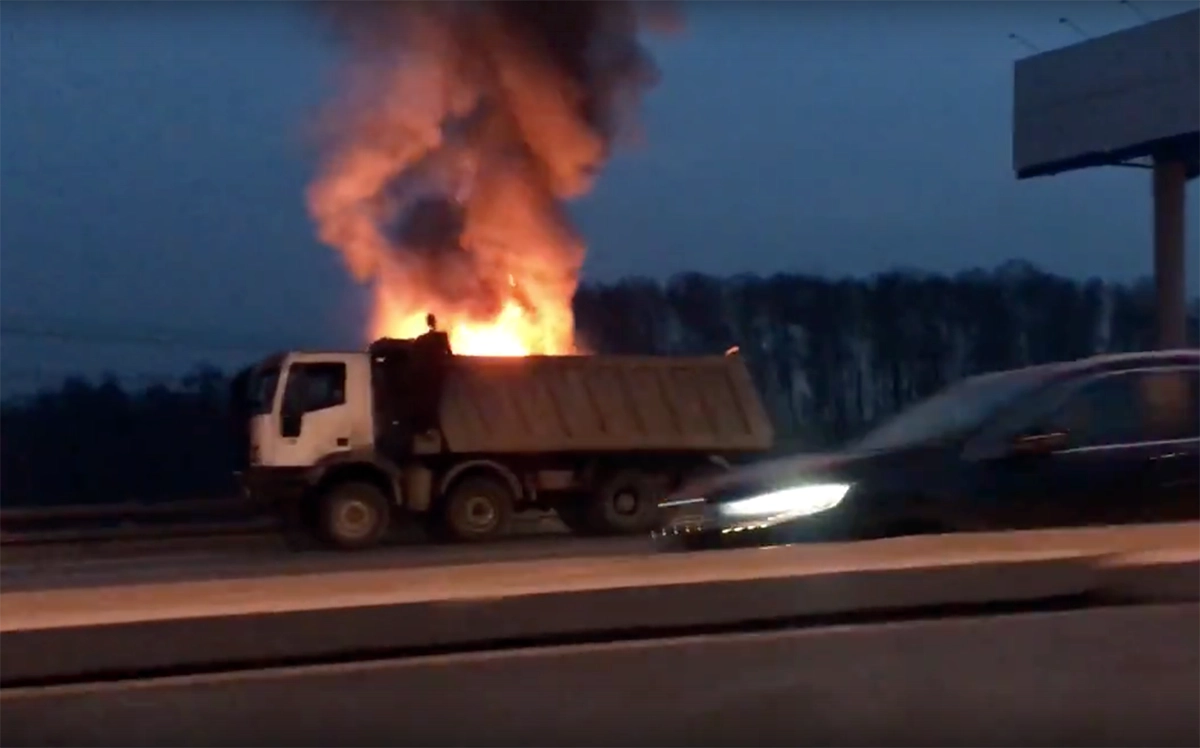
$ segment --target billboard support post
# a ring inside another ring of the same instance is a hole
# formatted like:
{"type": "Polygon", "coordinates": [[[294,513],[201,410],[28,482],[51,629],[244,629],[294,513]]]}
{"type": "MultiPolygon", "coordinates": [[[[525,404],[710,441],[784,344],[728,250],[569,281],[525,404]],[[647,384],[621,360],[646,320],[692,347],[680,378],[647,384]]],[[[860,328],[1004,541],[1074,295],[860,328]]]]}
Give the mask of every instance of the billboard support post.
{"type": "Polygon", "coordinates": [[[1188,346],[1185,257],[1185,182],[1200,175],[1200,49],[1200,9],[1192,9],[1056,50],[1043,52],[1018,60],[1014,65],[1013,164],[1018,180],[1102,166],[1145,166],[1144,159],[1153,160],[1153,241],[1156,333],[1153,344],[1162,349],[1188,346]]]}
{"type": "Polygon", "coordinates": [[[1169,152],[1160,152],[1154,156],[1153,172],[1154,252],[1154,272],[1156,295],[1156,321],[1158,346],[1163,349],[1180,348],[1186,346],[1186,327],[1187,323],[1185,257],[1184,245],[1186,162],[1169,152]]]}

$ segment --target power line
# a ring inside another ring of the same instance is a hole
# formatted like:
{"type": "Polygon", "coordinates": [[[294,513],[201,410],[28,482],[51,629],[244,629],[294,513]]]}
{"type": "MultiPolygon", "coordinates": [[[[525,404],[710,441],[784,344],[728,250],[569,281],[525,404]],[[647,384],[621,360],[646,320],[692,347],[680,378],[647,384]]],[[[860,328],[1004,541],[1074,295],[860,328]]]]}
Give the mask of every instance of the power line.
{"type": "MultiPolygon", "coordinates": [[[[87,373],[68,369],[53,369],[41,367],[0,367],[0,382],[3,386],[2,402],[6,405],[18,405],[46,394],[55,395],[61,393],[68,382],[78,382],[95,391],[107,384],[116,385],[126,396],[135,397],[143,396],[155,388],[164,388],[177,394],[196,394],[201,391],[200,382],[196,377],[204,373],[198,369],[182,373],[152,372],[147,371],[87,373]]],[[[231,371],[214,369],[219,378],[215,383],[222,392],[230,381],[231,371]]]]}
{"type": "Polygon", "coordinates": [[[266,351],[305,348],[281,336],[268,335],[245,336],[203,331],[164,328],[139,330],[132,326],[115,324],[105,328],[82,324],[76,321],[56,320],[12,316],[0,320],[0,336],[12,336],[20,338],[50,340],[73,343],[108,345],[124,345],[213,351],[262,353],[266,351]],[[273,342],[266,342],[270,338],[273,342]]]}
{"type": "MultiPolygon", "coordinates": [[[[295,340],[283,335],[239,335],[221,331],[174,328],[106,321],[69,319],[7,313],[0,320],[0,339],[9,343],[16,339],[88,346],[134,346],[143,348],[192,352],[198,359],[233,353],[248,363],[270,352],[284,350],[319,350],[339,347],[326,345],[297,345],[295,340]]],[[[68,360],[65,367],[50,368],[40,364],[39,355],[23,354],[18,364],[10,346],[0,371],[0,381],[4,386],[6,401],[43,391],[59,389],[69,380],[81,380],[95,387],[110,378],[123,387],[144,390],[158,385],[175,389],[188,387],[188,379],[202,373],[206,366],[228,375],[229,369],[198,360],[182,371],[175,367],[163,367],[174,371],[128,370],[123,362],[95,362],[99,365],[74,366],[68,360]]]]}
{"type": "MultiPolygon", "coordinates": [[[[140,371],[121,372],[115,371],[102,371],[98,373],[85,373],[76,369],[35,367],[0,367],[0,381],[5,382],[14,380],[27,382],[32,381],[57,380],[59,382],[74,378],[81,379],[90,382],[102,382],[108,378],[123,383],[162,384],[179,384],[184,382],[190,377],[195,376],[195,372],[179,373],[140,371]]],[[[221,375],[229,375],[227,371],[214,367],[221,375]]]]}

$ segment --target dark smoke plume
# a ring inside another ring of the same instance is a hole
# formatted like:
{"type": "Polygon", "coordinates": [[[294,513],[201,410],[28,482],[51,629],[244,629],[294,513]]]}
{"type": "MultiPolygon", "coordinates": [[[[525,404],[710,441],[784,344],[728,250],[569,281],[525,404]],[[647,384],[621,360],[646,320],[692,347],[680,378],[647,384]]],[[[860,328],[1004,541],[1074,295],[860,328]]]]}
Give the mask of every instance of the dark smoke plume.
{"type": "Polygon", "coordinates": [[[638,38],[639,8],[627,2],[505,0],[498,2],[344,2],[328,8],[348,47],[343,95],[330,109],[332,128],[320,173],[309,191],[309,205],[322,240],[340,250],[357,280],[374,283],[382,303],[407,315],[433,310],[441,318],[457,314],[481,321],[497,314],[518,288],[530,323],[545,328],[545,348],[570,347],[570,304],[583,258],[583,245],[568,218],[563,201],[587,193],[619,138],[629,130],[642,95],[658,76],[638,38]]]}

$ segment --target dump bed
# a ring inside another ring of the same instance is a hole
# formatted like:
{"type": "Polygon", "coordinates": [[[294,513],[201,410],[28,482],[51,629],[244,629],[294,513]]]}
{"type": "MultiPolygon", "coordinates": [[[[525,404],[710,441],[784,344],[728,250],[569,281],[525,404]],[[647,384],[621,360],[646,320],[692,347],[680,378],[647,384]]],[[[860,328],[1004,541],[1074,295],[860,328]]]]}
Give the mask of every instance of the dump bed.
{"type": "Polygon", "coordinates": [[[521,358],[454,357],[447,372],[438,416],[446,448],[457,453],[525,453],[603,451],[690,451],[716,453],[769,450],[773,440],[773,429],[743,360],[737,356],[685,357],[601,356],[537,356],[521,358]]]}

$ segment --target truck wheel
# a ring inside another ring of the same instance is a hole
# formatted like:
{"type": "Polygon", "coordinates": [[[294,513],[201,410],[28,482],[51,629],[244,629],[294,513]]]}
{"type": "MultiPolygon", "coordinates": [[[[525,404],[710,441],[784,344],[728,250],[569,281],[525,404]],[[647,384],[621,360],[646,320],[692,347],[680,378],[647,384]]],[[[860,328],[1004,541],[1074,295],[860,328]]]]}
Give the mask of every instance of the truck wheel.
{"type": "Polygon", "coordinates": [[[478,542],[500,537],[507,533],[512,518],[514,498],[508,485],[498,479],[487,476],[472,476],[457,482],[446,495],[442,508],[442,528],[450,539],[465,542],[478,542]]]}
{"type": "Polygon", "coordinates": [[[361,550],[377,545],[382,539],[390,524],[390,506],[384,493],[370,483],[353,482],[334,485],[322,495],[320,503],[320,529],[326,540],[335,547],[345,550],[361,550]]]}
{"type": "Polygon", "coordinates": [[[633,534],[649,532],[658,526],[660,515],[658,504],[662,497],[662,491],[654,477],[634,470],[619,471],[602,483],[591,502],[588,525],[595,531],[607,534],[633,534]]]}

